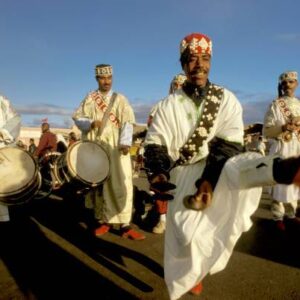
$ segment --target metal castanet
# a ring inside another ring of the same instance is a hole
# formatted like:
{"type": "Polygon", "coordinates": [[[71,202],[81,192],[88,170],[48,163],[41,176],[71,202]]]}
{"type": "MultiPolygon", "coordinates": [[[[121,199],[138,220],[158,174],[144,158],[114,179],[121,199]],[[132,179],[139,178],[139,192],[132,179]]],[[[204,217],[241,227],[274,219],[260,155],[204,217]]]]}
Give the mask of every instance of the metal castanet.
{"type": "Polygon", "coordinates": [[[212,197],[210,193],[204,193],[204,192],[197,195],[186,195],[188,196],[184,197],[183,202],[186,208],[198,211],[201,211],[205,209],[211,205],[212,201],[212,197]]]}

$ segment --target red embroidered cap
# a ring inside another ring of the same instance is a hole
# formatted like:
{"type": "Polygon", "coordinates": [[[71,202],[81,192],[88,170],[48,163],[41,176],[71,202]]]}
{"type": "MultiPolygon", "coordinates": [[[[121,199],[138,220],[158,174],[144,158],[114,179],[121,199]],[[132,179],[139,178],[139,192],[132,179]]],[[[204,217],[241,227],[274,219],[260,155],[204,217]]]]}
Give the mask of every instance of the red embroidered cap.
{"type": "Polygon", "coordinates": [[[194,54],[205,53],[212,55],[212,43],[211,39],[207,36],[201,33],[193,33],[188,35],[181,41],[180,46],[180,54],[182,54],[188,47],[190,51],[190,53],[194,54]]]}

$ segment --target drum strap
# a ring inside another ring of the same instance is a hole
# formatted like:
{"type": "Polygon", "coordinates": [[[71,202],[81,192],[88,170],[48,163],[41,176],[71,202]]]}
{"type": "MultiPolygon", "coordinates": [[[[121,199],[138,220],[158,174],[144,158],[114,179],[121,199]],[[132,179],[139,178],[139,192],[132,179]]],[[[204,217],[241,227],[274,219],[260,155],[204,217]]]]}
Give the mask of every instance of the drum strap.
{"type": "Polygon", "coordinates": [[[117,95],[116,93],[113,93],[108,106],[107,107],[106,111],[104,113],[101,123],[101,127],[99,128],[98,135],[101,136],[105,127],[110,114],[110,112],[116,99],[117,95]]]}

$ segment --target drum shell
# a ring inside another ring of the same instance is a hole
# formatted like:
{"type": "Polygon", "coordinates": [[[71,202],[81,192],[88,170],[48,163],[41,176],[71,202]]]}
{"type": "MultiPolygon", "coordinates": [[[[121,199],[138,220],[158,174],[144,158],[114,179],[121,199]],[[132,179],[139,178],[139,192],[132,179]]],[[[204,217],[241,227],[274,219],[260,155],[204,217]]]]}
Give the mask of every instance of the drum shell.
{"type": "Polygon", "coordinates": [[[100,185],[108,178],[109,174],[109,158],[106,152],[102,146],[97,143],[89,141],[78,141],[70,146],[67,151],[57,158],[54,164],[54,176],[56,180],[59,185],[69,184],[78,188],[95,187],[100,185]],[[103,164],[104,172],[102,177],[95,180],[86,177],[87,174],[82,174],[82,169],[80,172],[76,167],[77,163],[73,160],[75,159],[80,162],[78,163],[81,167],[84,167],[87,159],[92,159],[96,160],[95,165],[90,165],[91,171],[92,173],[96,171],[95,168],[101,169],[101,163],[103,164]],[[85,156],[85,150],[88,155],[92,156],[92,158],[85,156]],[[100,158],[103,162],[98,162],[100,158]]]}
{"type": "Polygon", "coordinates": [[[33,157],[26,151],[18,148],[10,147],[0,148],[0,177],[1,184],[0,193],[0,203],[6,205],[19,205],[25,203],[33,198],[41,187],[41,177],[37,163],[33,157]]]}

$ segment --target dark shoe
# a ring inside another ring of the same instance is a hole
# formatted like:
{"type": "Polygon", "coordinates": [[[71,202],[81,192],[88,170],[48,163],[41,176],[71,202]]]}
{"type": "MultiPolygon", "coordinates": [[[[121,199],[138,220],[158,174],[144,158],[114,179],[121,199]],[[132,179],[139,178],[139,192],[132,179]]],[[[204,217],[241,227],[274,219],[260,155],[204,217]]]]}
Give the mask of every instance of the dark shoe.
{"type": "Polygon", "coordinates": [[[123,232],[122,235],[123,238],[126,238],[134,240],[144,240],[145,238],[145,236],[143,234],[136,231],[130,228],[123,231],[122,229],[123,232]]]}
{"type": "Polygon", "coordinates": [[[94,232],[97,237],[101,236],[107,233],[108,231],[109,233],[110,227],[108,224],[102,224],[101,226],[96,229],[95,230],[94,232]]]}
{"type": "Polygon", "coordinates": [[[199,283],[190,290],[189,293],[193,295],[197,296],[201,294],[203,289],[202,282],[199,283]]]}

